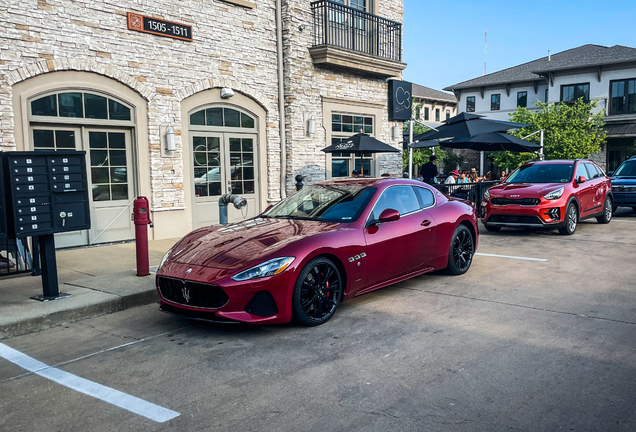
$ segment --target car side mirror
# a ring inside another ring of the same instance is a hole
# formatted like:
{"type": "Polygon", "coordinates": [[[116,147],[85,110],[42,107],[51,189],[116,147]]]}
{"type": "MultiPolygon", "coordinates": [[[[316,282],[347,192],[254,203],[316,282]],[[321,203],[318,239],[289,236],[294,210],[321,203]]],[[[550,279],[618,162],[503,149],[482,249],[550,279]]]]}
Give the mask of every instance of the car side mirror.
{"type": "Polygon", "coordinates": [[[578,176],[578,178],[576,180],[577,184],[580,184],[585,182],[588,180],[583,176],[578,176]]]}
{"type": "Polygon", "coordinates": [[[607,172],[607,175],[611,177],[613,175],[614,171],[611,171],[607,172]]]}
{"type": "Polygon", "coordinates": [[[399,211],[390,208],[388,209],[383,210],[379,217],[379,222],[382,223],[394,221],[396,221],[400,219],[400,215],[399,211]]]}

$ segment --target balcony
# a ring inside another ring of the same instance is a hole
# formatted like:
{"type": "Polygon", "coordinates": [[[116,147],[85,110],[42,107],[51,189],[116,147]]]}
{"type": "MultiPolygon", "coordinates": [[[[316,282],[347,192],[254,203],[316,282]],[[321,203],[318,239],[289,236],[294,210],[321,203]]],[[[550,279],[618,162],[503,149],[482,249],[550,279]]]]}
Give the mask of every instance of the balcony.
{"type": "Polygon", "coordinates": [[[406,64],[402,62],[402,24],[340,4],[327,0],[319,0],[312,3],[314,44],[309,50],[315,64],[347,68],[369,74],[385,77],[397,76],[406,68],[406,64]]]}

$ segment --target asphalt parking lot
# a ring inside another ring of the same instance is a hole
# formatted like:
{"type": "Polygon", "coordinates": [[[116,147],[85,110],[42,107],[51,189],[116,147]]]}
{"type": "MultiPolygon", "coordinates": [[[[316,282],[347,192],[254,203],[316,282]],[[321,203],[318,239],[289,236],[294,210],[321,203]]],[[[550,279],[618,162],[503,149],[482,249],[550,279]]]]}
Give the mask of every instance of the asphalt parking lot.
{"type": "Polygon", "coordinates": [[[137,308],[3,341],[0,352],[13,353],[36,374],[0,357],[0,431],[143,431],[559,431],[636,431],[636,254],[636,212],[621,208],[610,225],[600,225],[593,220],[580,223],[574,236],[566,237],[554,232],[482,231],[479,252],[470,271],[459,278],[438,274],[424,275],[343,303],[332,320],[321,327],[217,325],[189,321],[158,312],[156,305],[137,308]],[[102,400],[81,393],[95,383],[102,400]],[[150,419],[159,411],[172,419],[150,419]],[[21,354],[43,363],[30,363],[21,354]]]}

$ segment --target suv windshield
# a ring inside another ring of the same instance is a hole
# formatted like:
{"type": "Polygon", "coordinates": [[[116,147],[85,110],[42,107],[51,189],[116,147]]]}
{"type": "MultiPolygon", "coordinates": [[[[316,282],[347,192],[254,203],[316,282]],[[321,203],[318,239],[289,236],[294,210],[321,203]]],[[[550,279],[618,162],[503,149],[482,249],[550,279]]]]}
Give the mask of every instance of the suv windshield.
{"type": "Polygon", "coordinates": [[[288,197],[263,214],[262,217],[313,220],[329,222],[351,223],[357,220],[375,192],[377,188],[352,185],[340,185],[336,186],[326,185],[313,185],[302,189],[288,197]]]}
{"type": "Polygon", "coordinates": [[[574,163],[564,163],[562,164],[541,164],[525,165],[520,167],[511,174],[505,181],[505,183],[566,183],[572,180],[574,163]]]}
{"type": "Polygon", "coordinates": [[[630,160],[625,162],[616,170],[616,172],[612,175],[617,176],[636,176],[636,160],[630,160]]]}

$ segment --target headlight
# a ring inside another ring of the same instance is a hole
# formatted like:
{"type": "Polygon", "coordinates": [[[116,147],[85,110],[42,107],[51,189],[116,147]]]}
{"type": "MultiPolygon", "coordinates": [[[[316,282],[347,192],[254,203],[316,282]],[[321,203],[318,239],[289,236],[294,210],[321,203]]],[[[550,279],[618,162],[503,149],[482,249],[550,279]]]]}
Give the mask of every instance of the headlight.
{"type": "Polygon", "coordinates": [[[239,273],[232,277],[233,280],[238,281],[242,281],[276,275],[281,273],[291,265],[295,259],[295,257],[283,257],[277,258],[265,262],[259,265],[239,273]]]}
{"type": "Polygon", "coordinates": [[[490,194],[488,190],[486,190],[484,194],[483,198],[486,200],[490,199],[490,194]]]}
{"type": "Polygon", "coordinates": [[[544,196],[545,199],[550,200],[555,200],[561,198],[564,192],[564,187],[559,188],[551,192],[544,196]]]}
{"type": "Polygon", "coordinates": [[[172,252],[172,248],[170,248],[166,253],[162,259],[160,263],[158,268],[161,268],[167,260],[170,255],[172,252]]]}

